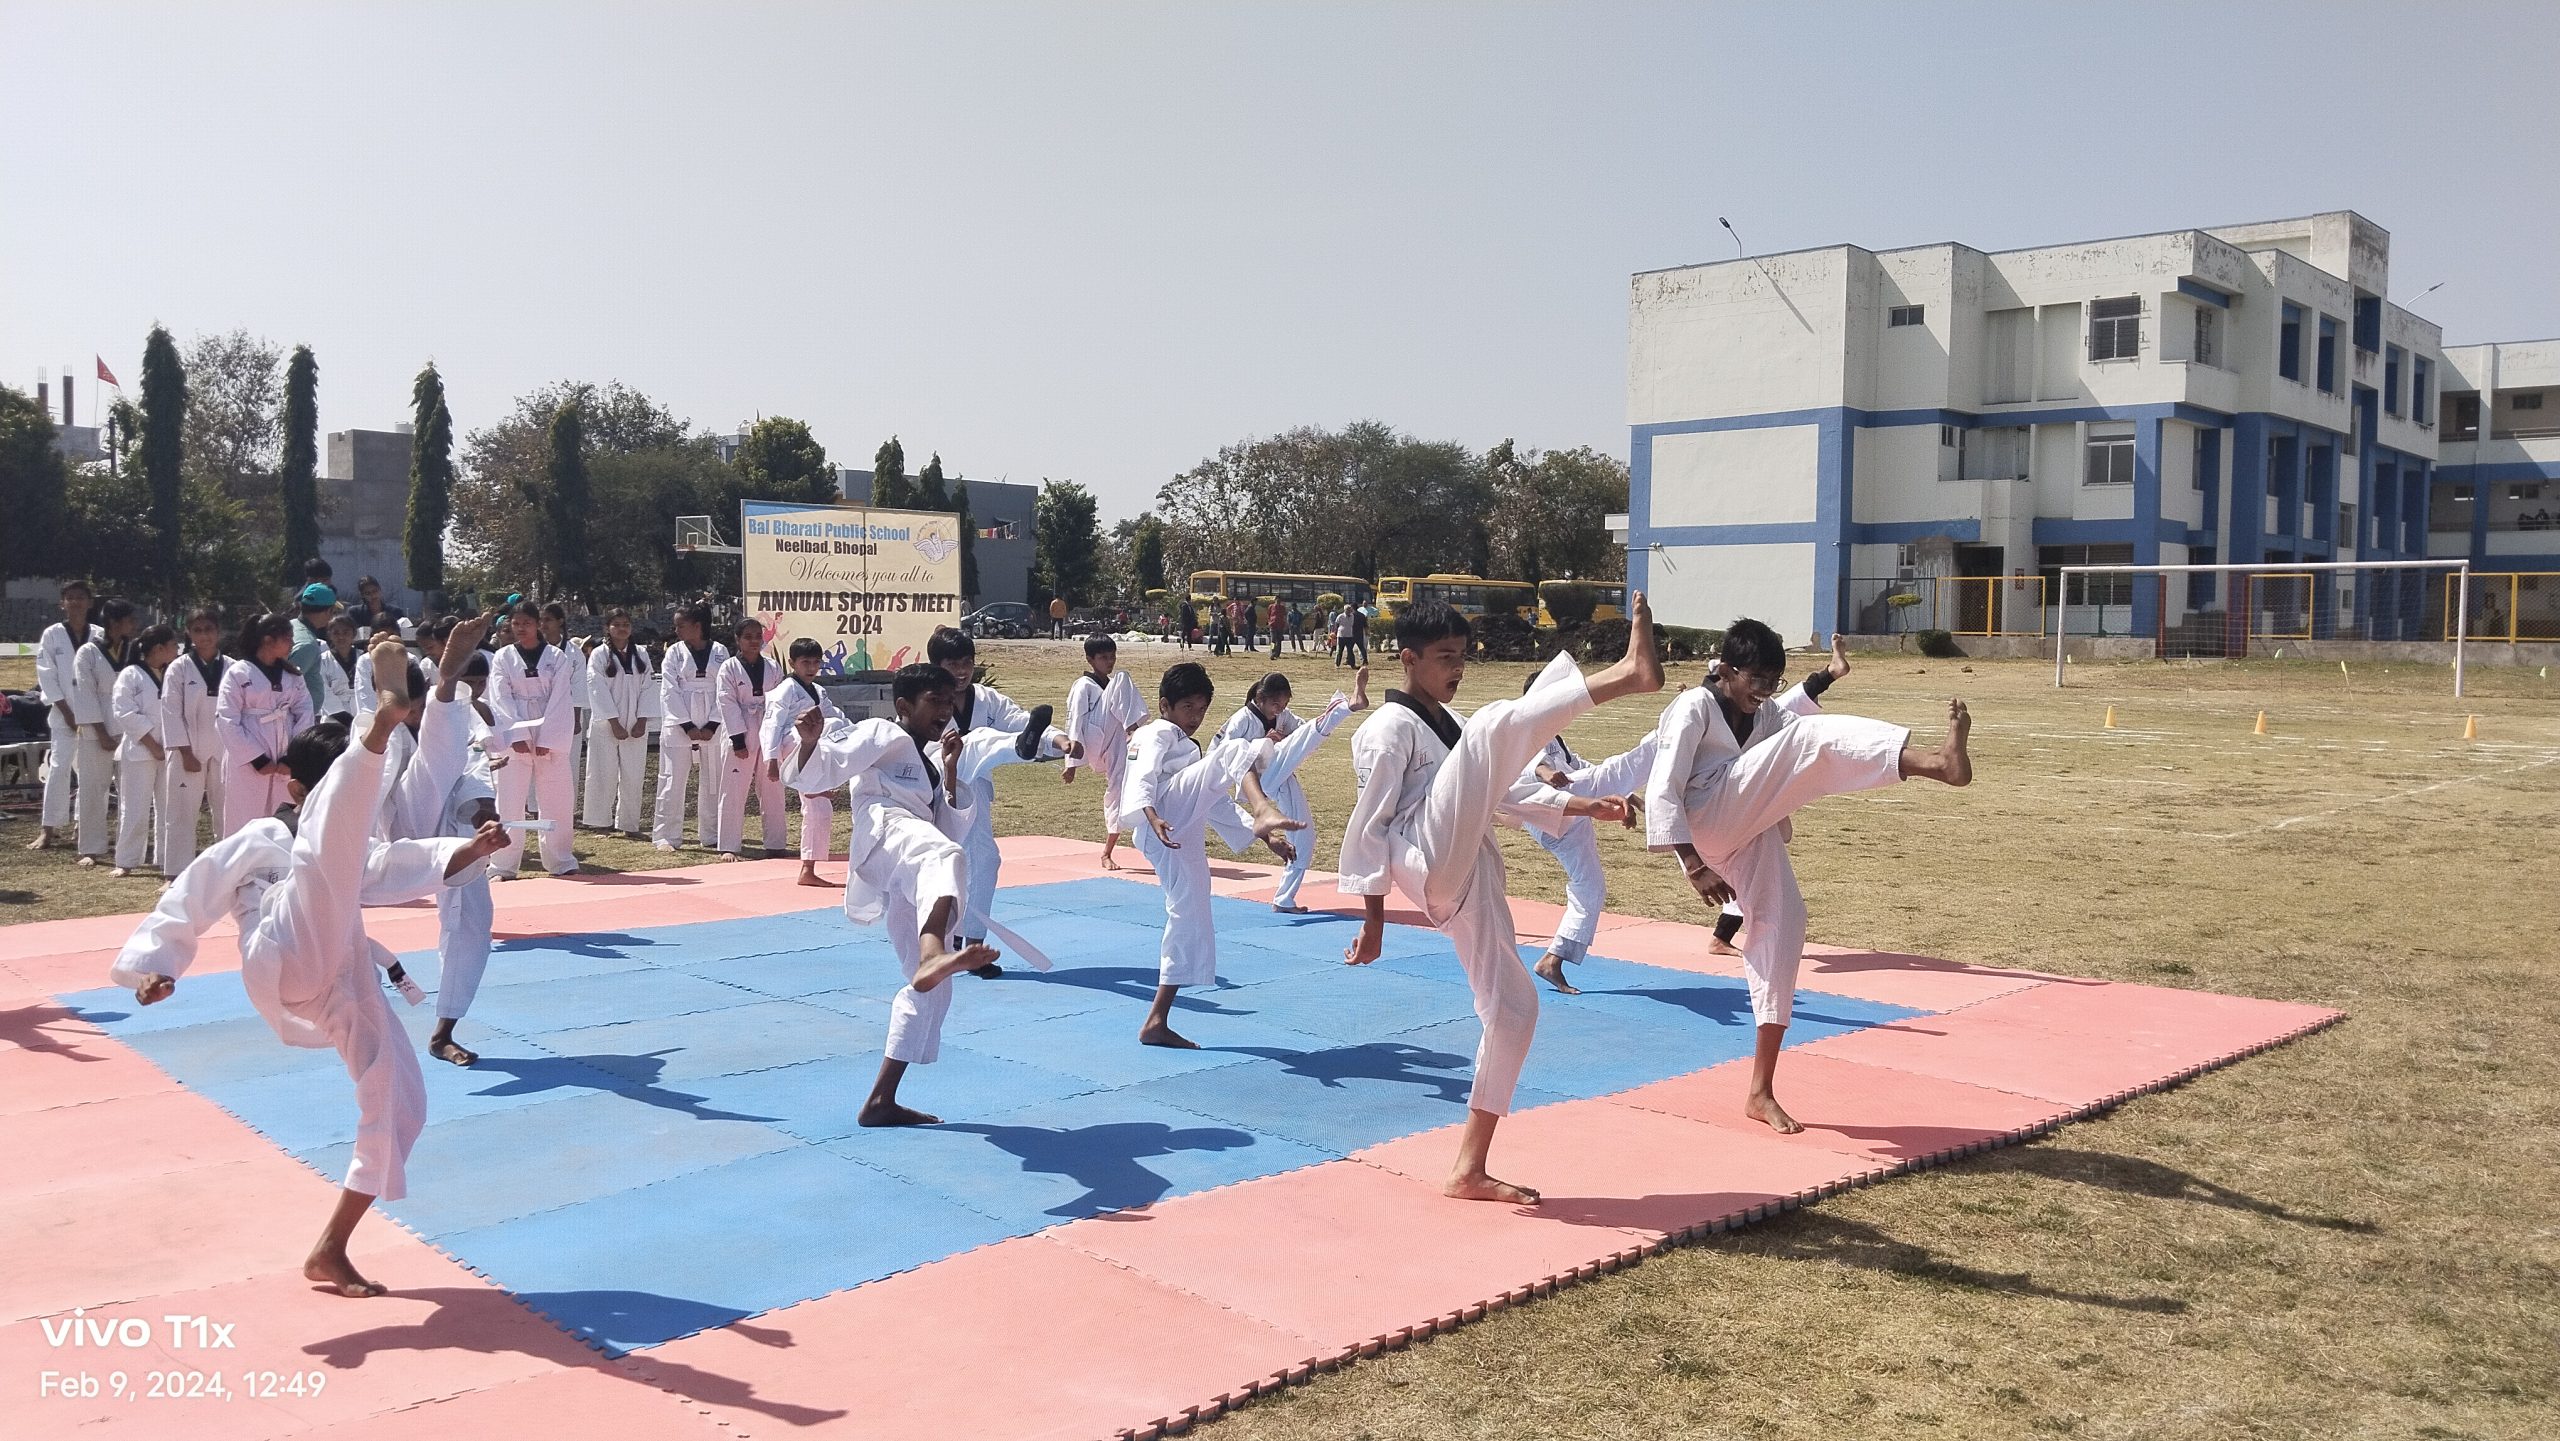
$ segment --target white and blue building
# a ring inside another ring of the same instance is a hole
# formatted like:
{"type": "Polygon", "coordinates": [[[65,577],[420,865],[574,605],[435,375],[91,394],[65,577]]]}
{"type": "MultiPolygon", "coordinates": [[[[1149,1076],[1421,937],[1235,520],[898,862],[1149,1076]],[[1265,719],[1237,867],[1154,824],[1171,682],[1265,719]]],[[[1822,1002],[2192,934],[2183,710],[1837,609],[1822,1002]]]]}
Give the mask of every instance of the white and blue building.
{"type": "MultiPolygon", "coordinates": [[[[1630,286],[1628,572],[1669,622],[1711,626],[1755,614],[1791,637],[1899,629],[1887,601],[1938,575],[2005,578],[1952,589],[1970,605],[2010,611],[1960,628],[2045,631],[2060,565],[2259,563],[2470,555],[2481,568],[2560,570],[2560,532],[2529,529],[2536,499],[2560,509],[2560,431],[2528,435],[2546,412],[2559,426],[2560,343],[2443,348],[2439,327],[2389,300],[2388,232],[2343,210],[2297,219],[1990,253],[1953,242],[1878,252],[1847,245],[1638,273],[1630,286]]],[[[2070,627],[2141,635],[2207,621],[2235,601],[2223,576],[2075,578],[2070,627]]],[[[2440,617],[2439,582],[2412,570],[2317,578],[2314,611],[2339,633],[2419,640],[2440,617]]]]}

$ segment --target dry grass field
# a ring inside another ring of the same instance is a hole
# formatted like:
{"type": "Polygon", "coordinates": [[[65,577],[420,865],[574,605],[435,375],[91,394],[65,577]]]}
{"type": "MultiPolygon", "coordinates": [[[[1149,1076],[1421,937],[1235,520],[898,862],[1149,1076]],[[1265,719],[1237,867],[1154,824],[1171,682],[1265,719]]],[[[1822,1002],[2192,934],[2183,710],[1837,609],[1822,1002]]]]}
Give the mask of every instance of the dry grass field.
{"type": "MultiPolygon", "coordinates": [[[[1936,734],[1951,693],[1973,703],[1979,782],[1967,792],[1915,786],[1826,802],[1799,819],[1794,850],[1820,940],[2332,1005],[2352,1013],[2346,1024],[2037,1142],[1864,1191],[1699,1245],[1256,1404],[1205,1432],[1220,1438],[1731,1437],[2547,1437],[2560,1431],[2560,944],[2560,686],[2531,670],[2481,668],[2462,702],[2439,667],[2079,666],[2059,693],[2047,665],[1864,656],[1830,702],[1936,734]]],[[[156,882],[117,882],[20,849],[27,825],[0,832],[0,921],[143,908],[156,882]]],[[[1060,786],[1054,768],[1002,773],[1000,830],[1099,837],[1096,788],[1060,786]]],[[[1613,835],[1613,910],[1701,919],[1677,871],[1613,835]]],[[[1057,699],[1081,661],[1067,645],[991,645],[995,681],[1023,700],[1057,699]]],[[[1351,795],[1346,738],[1303,772],[1317,812],[1318,865],[1330,865],[1351,795]]],[[[1659,707],[1625,702],[1589,717],[1568,738],[1584,754],[1603,755],[1642,734],[1659,707]]],[[[1518,835],[1506,838],[1515,894],[1561,899],[1554,864],[1518,835]]],[[[1471,674],[1463,705],[1516,693],[1524,667],[1490,664],[1471,674]]],[[[1313,652],[1285,665],[1312,701],[1340,674],[1313,652]]],[[[1238,701],[1262,658],[1215,660],[1223,701],[1238,701]]],[[[594,860],[615,867],[691,859],[605,842],[594,860]]],[[[1146,690],[1169,650],[1130,650],[1146,690]]]]}

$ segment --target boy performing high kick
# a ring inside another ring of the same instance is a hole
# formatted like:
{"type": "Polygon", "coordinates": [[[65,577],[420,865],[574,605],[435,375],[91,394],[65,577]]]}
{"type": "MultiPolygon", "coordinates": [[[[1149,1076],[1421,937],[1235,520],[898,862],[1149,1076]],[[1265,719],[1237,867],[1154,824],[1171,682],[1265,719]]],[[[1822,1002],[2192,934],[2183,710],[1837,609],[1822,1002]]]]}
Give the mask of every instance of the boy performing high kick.
{"type": "Polygon", "coordinates": [[[146,1006],[170,997],[192,961],[200,934],[227,914],[239,923],[242,985],[258,1011],[287,1045],[337,1049],[355,1086],[360,1112],[353,1153],[338,1202],[305,1264],[305,1277],[347,1297],[370,1297],[385,1291],[354,1269],[346,1241],[372,1201],[406,1196],[405,1163],[425,1121],[424,1077],[376,974],[390,955],[364,935],[361,906],[410,900],[461,880],[505,842],[506,832],[494,822],[470,838],[378,844],[371,840],[389,736],[406,714],[405,659],[395,639],[376,650],[382,688],[361,743],[350,748],[345,730],[331,723],[294,738],[282,757],[297,810],[293,819],[256,819],[195,858],[123,947],[109,974],[146,1006]]]}
{"type": "Polygon", "coordinates": [[[1373,962],[1382,949],[1385,897],[1390,885],[1403,892],[1455,943],[1483,1028],[1467,1122],[1446,1195],[1535,1205],[1537,1192],[1492,1178],[1486,1165],[1495,1127],[1509,1109],[1539,1010],[1536,988],[1517,958],[1504,862],[1490,830],[1496,819],[1558,832],[1576,816],[1619,822],[1628,814],[1624,797],[1574,798],[1517,778],[1539,751],[1577,717],[1609,699],[1659,690],[1663,677],[1649,606],[1641,591],[1631,594],[1629,648],[1624,659],[1586,679],[1560,654],[1519,700],[1495,702],[1464,722],[1447,710],[1464,678],[1470,628],[1464,617],[1440,600],[1419,602],[1399,615],[1396,634],[1404,683],[1354,737],[1353,760],[1360,790],[1338,859],[1341,891],[1367,897],[1365,923],[1344,960],[1355,966],[1373,962]]]}
{"type": "Polygon", "coordinates": [[[1757,1030],[1755,1059],[1744,1113],[1785,1134],[1803,1129],[1773,1096],[1774,1068],[1791,1012],[1808,920],[1787,850],[1793,812],[1820,798],[1926,777],[1954,787],[1970,784],[1969,713],[1961,700],[1949,701],[1949,738],[1935,751],[1911,748],[1908,729],[1871,719],[1827,713],[1804,714],[1767,704],[1783,682],[1784,650],[1777,635],[1762,622],[1743,618],[1727,630],[1719,671],[1708,685],[1681,694],[1664,713],[1645,803],[1649,847],[1676,854],[1693,889],[1711,909],[1738,898],[1750,926],[1742,949],[1757,1030]]]}
{"type": "Polygon", "coordinates": [[[1113,856],[1122,831],[1133,828],[1122,813],[1127,742],[1131,731],[1146,722],[1146,709],[1127,673],[1119,669],[1116,643],[1110,635],[1098,634],[1087,638],[1084,644],[1089,670],[1071,683],[1065,730],[1068,739],[1061,783],[1072,784],[1079,766],[1089,765],[1101,773],[1104,784],[1102,812],[1107,832],[1100,857],[1104,870],[1121,869],[1113,856]]]}

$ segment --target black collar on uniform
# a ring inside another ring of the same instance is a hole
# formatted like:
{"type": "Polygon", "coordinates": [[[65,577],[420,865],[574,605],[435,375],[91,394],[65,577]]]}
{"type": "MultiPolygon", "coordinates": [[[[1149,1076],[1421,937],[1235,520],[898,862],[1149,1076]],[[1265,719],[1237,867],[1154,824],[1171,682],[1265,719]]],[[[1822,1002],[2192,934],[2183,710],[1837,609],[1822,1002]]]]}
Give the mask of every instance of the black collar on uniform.
{"type": "Polygon", "coordinates": [[[753,658],[741,658],[741,668],[749,677],[756,696],[761,697],[765,691],[765,682],[766,658],[760,654],[753,658]]]}
{"type": "Polygon", "coordinates": [[[940,775],[933,763],[924,741],[909,730],[910,738],[916,748],[927,775],[929,784],[938,789],[941,783],[940,775]]]}
{"type": "Polygon", "coordinates": [[[195,666],[208,692],[218,692],[221,674],[226,662],[218,655],[210,660],[199,659],[190,651],[188,658],[195,666]]]}
{"type": "Polygon", "coordinates": [[[972,728],[975,702],[977,698],[977,686],[972,683],[959,688],[956,698],[954,719],[958,728],[965,733],[972,728]]]}
{"type": "Polygon", "coordinates": [[[1444,707],[1427,709],[1418,699],[1398,690],[1391,689],[1386,692],[1386,704],[1404,706],[1419,717],[1439,738],[1447,749],[1454,752],[1462,733],[1462,722],[1444,707]]]}
{"type": "Polygon", "coordinates": [[[545,642],[538,641],[530,650],[518,644],[514,648],[526,669],[527,678],[538,678],[538,666],[545,648],[545,642]]]}

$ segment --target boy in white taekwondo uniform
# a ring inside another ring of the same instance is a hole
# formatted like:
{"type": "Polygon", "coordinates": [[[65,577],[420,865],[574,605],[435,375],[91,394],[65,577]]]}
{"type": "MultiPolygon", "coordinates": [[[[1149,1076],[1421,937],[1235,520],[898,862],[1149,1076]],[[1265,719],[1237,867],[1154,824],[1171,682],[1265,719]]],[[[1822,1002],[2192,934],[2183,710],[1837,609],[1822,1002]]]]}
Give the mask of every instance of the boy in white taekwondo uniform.
{"type": "Polygon", "coordinates": [[[1496,819],[1556,831],[1574,816],[1623,820],[1624,799],[1571,797],[1515,779],[1543,746],[1581,714],[1613,698],[1658,690],[1663,680],[1649,607],[1641,591],[1630,595],[1630,648],[1624,659],[1586,679],[1560,654],[1520,700],[1494,702],[1463,723],[1446,709],[1463,680],[1471,627],[1445,602],[1423,601],[1400,614],[1396,631],[1404,684],[1354,736],[1353,761],[1360,789],[1338,859],[1341,891],[1368,898],[1362,931],[1344,959],[1351,965],[1368,965],[1382,950],[1385,897],[1390,886],[1403,891],[1456,946],[1483,1028],[1467,1122],[1445,1195],[1535,1205],[1537,1192],[1492,1178],[1486,1166],[1498,1119],[1508,1111],[1536,1024],[1537,990],[1518,960],[1502,856],[1490,830],[1496,819]]]}
{"type": "MultiPolygon", "coordinates": [[[[1313,822],[1304,787],[1294,779],[1300,763],[1350,715],[1368,707],[1366,666],[1356,673],[1354,692],[1349,698],[1337,691],[1313,722],[1303,720],[1288,707],[1293,693],[1287,676],[1274,671],[1253,684],[1241,706],[1215,736],[1218,744],[1245,743],[1268,738],[1278,743],[1269,763],[1255,767],[1254,780],[1279,813],[1307,828],[1313,822]]],[[[1303,915],[1308,910],[1296,900],[1312,859],[1313,847],[1299,845],[1286,863],[1272,901],[1275,912],[1303,915]]]]}
{"type": "Polygon", "coordinates": [[[82,724],[74,764],[80,769],[76,840],[80,866],[91,866],[108,857],[111,845],[109,825],[110,780],[117,772],[118,734],[112,718],[118,676],[130,660],[130,642],[138,624],[135,607],[123,599],[109,599],[99,607],[99,622],[90,628],[88,640],[74,652],[71,702],[82,724]],[[87,776],[96,775],[94,789],[87,776]]]}
{"type": "MultiPolygon", "coordinates": [[[[524,820],[529,799],[545,827],[536,833],[546,867],[556,876],[577,873],[574,851],[574,777],[570,769],[569,743],[575,724],[571,657],[543,641],[540,609],[530,601],[518,604],[510,621],[513,642],[490,657],[489,701],[497,745],[508,752],[508,763],[495,774],[500,814],[507,821],[524,820]]],[[[526,848],[511,829],[508,843],[491,868],[500,880],[519,873],[526,848]]]]}
{"type": "MultiPolygon", "coordinates": [[[[161,770],[167,754],[161,736],[163,674],[177,655],[177,634],[167,625],[155,625],[142,632],[134,644],[135,661],[118,673],[113,693],[111,726],[119,741],[117,752],[117,829],[113,875],[128,876],[150,858],[161,787],[161,770]]],[[[163,862],[164,875],[173,874],[163,862]]]]}
{"type": "Polygon", "coordinates": [[[1104,777],[1102,811],[1106,832],[1100,862],[1105,871],[1120,869],[1113,855],[1122,831],[1133,829],[1122,813],[1127,745],[1131,730],[1147,721],[1146,708],[1128,674],[1119,668],[1115,639],[1105,633],[1088,636],[1084,646],[1089,669],[1070,684],[1065,732],[1068,742],[1061,783],[1072,784],[1080,766],[1090,765],[1104,777]]]}
{"type": "Polygon", "coordinates": [[[323,632],[323,645],[313,658],[314,673],[304,678],[313,696],[315,713],[319,719],[334,720],[343,725],[351,724],[358,702],[357,682],[363,656],[356,650],[356,627],[351,617],[341,613],[328,621],[323,632]]]}
{"type": "Polygon", "coordinates": [[[763,854],[769,858],[785,851],[788,825],[782,785],[768,766],[762,740],[768,693],[782,683],[783,669],[764,655],[764,627],[750,616],[741,620],[734,630],[735,649],[717,672],[723,746],[719,762],[725,767],[721,783],[721,803],[714,848],[732,858],[741,855],[747,803],[752,792],[762,818],[763,854]]]}
{"type": "Polygon", "coordinates": [[[39,833],[27,848],[43,850],[59,842],[59,833],[73,824],[75,786],[79,792],[82,815],[92,803],[87,794],[94,785],[97,805],[103,808],[108,786],[107,752],[95,745],[96,735],[89,735],[90,745],[82,745],[82,726],[103,724],[103,710],[82,719],[86,698],[75,693],[76,655],[93,638],[89,617],[95,597],[86,581],[72,580],[61,585],[60,602],[64,619],[43,631],[36,654],[39,696],[48,709],[49,745],[39,833]]]}
{"type": "Polygon", "coordinates": [[[653,822],[654,848],[669,853],[682,844],[687,783],[698,766],[700,776],[695,804],[697,843],[709,848],[715,844],[722,804],[722,777],[726,768],[720,741],[719,673],[729,655],[726,647],[708,638],[713,616],[709,605],[698,604],[679,610],[675,619],[677,643],[666,650],[661,662],[659,692],[659,766],[653,822]]]}
{"type": "MultiPolygon", "coordinates": [[[[961,783],[970,790],[967,812],[968,891],[955,934],[964,943],[980,941],[988,934],[989,914],[1000,877],[1002,858],[994,832],[992,770],[1003,765],[1057,758],[1064,753],[1068,737],[1049,724],[1053,708],[1044,704],[1027,711],[995,688],[973,682],[976,662],[974,640],[953,627],[938,627],[928,639],[928,662],[944,669],[955,681],[953,726],[969,740],[958,761],[961,783]]],[[[1002,972],[991,963],[977,973],[991,977],[1002,972]]]]}
{"type": "Polygon", "coordinates": [[[1194,739],[1214,696],[1214,686],[1204,666],[1184,661],[1166,669],[1159,686],[1159,718],[1137,729],[1130,741],[1125,799],[1140,851],[1156,870],[1166,912],[1158,986],[1138,1037],[1142,1044],[1172,1048],[1198,1048],[1170,1027],[1170,1011],[1181,987],[1213,984],[1216,979],[1216,941],[1212,920],[1212,889],[1205,844],[1212,830],[1234,851],[1240,854],[1260,839],[1286,864],[1297,852],[1284,832],[1305,829],[1305,823],[1282,815],[1255,781],[1254,771],[1271,765],[1279,743],[1265,737],[1216,744],[1205,752],[1194,739]],[[1242,784],[1253,812],[1250,821],[1229,797],[1242,784]]]}
{"type": "Polygon", "coordinates": [[[1823,797],[1891,785],[1904,778],[1925,777],[1958,787],[1970,783],[1969,716],[1961,700],[1949,702],[1950,736],[1937,751],[1915,750],[1904,727],[1855,716],[1798,713],[1767,704],[1783,681],[1784,649],[1775,633],[1757,620],[1742,619],[1728,630],[1715,680],[1678,697],[1664,713],[1645,803],[1649,847],[1676,854],[1692,887],[1712,909],[1737,898],[1751,923],[1743,954],[1757,1030],[1755,1058],[1745,1112],[1784,1134],[1802,1130],[1773,1097],[1774,1067],[1788,1022],[1806,931],[1806,910],[1786,851],[1792,812],[1823,797]]]}
{"type": "MultiPolygon", "coordinates": [[[[821,715],[821,723],[843,719],[842,713],[818,682],[824,663],[823,646],[812,636],[793,640],[789,655],[789,676],[767,699],[759,747],[767,775],[778,783],[782,773],[782,760],[796,744],[795,733],[801,714],[814,709],[821,715]]],[[[829,792],[801,792],[800,886],[824,885],[815,867],[827,858],[832,836],[834,808],[829,792]]]]}
{"type": "MultiPolygon", "coordinates": [[[[969,788],[958,778],[965,736],[950,724],[955,688],[947,672],[925,663],[899,669],[892,683],[897,720],[831,721],[815,706],[799,713],[782,767],[785,781],[806,796],[849,783],[850,825],[844,911],[856,925],[884,924],[906,981],[893,999],[882,1068],[856,1119],[865,1127],[934,1124],[938,1118],[899,1104],[896,1091],[908,1066],[937,1060],[939,1035],[950,1004],[950,979],[991,962],[996,953],[986,944],[950,945],[965,884],[966,857],[958,838],[965,831],[969,788]]],[[[1048,959],[999,926],[994,929],[1036,969],[1048,970],[1048,959]]]]}
{"type": "Polygon", "coordinates": [[[195,856],[200,812],[209,807],[219,832],[222,811],[221,782],[223,749],[216,723],[216,701],[225,665],[220,653],[219,615],[202,608],[187,619],[186,652],[163,673],[161,732],[166,757],[163,767],[158,854],[163,875],[172,878],[195,856]]]}
{"type": "MultiPolygon", "coordinates": [[[[428,700],[412,706],[407,722],[393,732],[386,754],[385,781],[375,837],[380,842],[475,836],[483,825],[500,820],[495,785],[484,748],[491,734],[477,698],[487,683],[488,659],[475,653],[495,617],[465,617],[447,630],[443,664],[428,700]]],[[[454,1027],[468,1012],[486,970],[493,943],[494,911],[490,875],[482,868],[434,893],[439,919],[436,1027],[426,1047],[430,1056],[467,1069],[478,1055],[454,1041],[454,1027]]],[[[392,978],[415,1003],[417,992],[395,965],[392,978]]],[[[423,684],[423,667],[412,663],[408,672],[411,684],[423,684]]]]}
{"type": "Polygon", "coordinates": [[[643,789],[651,724],[658,716],[659,680],[647,650],[632,643],[632,620],[627,610],[615,609],[608,614],[604,642],[591,649],[587,664],[590,712],[585,783],[585,825],[594,830],[617,830],[633,841],[641,838],[645,800],[643,789]]]}
{"type": "Polygon", "coordinates": [[[286,659],[291,647],[292,621],[282,614],[253,615],[245,624],[238,641],[240,657],[229,664],[217,693],[216,715],[223,746],[221,834],[228,837],[252,822],[268,818],[287,801],[288,775],[282,759],[289,742],[315,723],[310,692],[286,659]]]}
{"type": "MultiPolygon", "coordinates": [[[[353,1155],[333,1214],[305,1262],[305,1276],[351,1298],[384,1294],[352,1266],[346,1247],[353,1228],[376,1197],[396,1200],[406,1195],[405,1162],[425,1120],[424,1078],[375,973],[389,955],[364,935],[361,906],[410,900],[463,878],[503,843],[505,832],[493,824],[471,838],[379,844],[370,838],[388,740],[410,702],[388,682],[360,745],[350,746],[338,726],[319,728],[296,738],[284,757],[298,811],[294,820],[261,819],[205,851],[178,877],[119,953],[110,975],[146,1006],[167,999],[189,967],[202,932],[228,915],[239,924],[242,983],[255,1007],[287,1045],[336,1048],[352,1078],[360,1110],[353,1155]]],[[[386,677],[404,671],[394,640],[380,664],[386,677]]]]}

